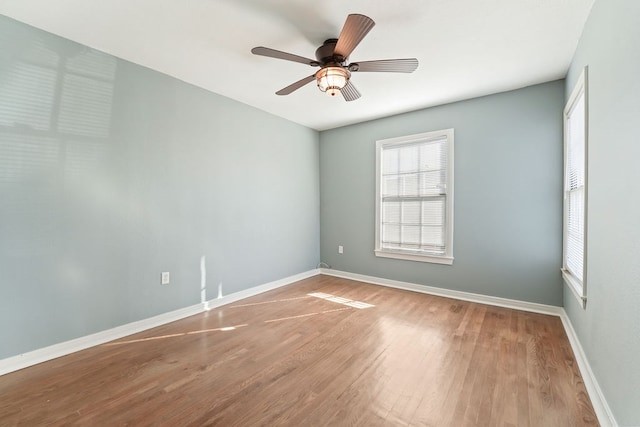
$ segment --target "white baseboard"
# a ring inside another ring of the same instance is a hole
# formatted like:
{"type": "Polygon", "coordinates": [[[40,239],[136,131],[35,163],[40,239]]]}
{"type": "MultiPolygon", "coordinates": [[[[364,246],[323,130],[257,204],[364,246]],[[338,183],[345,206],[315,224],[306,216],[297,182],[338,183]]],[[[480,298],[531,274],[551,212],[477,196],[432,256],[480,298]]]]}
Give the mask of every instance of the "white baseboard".
{"type": "Polygon", "coordinates": [[[586,388],[597,416],[599,422],[602,427],[617,427],[618,425],[593,372],[581,344],[570,320],[564,308],[560,317],[572,348],[574,354],[586,388]]]}
{"type": "Polygon", "coordinates": [[[0,376],[9,373],[95,346],[172,322],[201,313],[207,310],[227,304],[277,288],[319,274],[318,270],[314,269],[308,271],[231,294],[225,297],[194,305],[123,325],[110,329],[21,354],[0,360],[0,376]]]}
{"type": "Polygon", "coordinates": [[[574,329],[564,308],[560,307],[508,299],[440,288],[352,273],[323,268],[319,270],[321,274],[359,281],[376,285],[384,286],[472,302],[508,308],[560,317],[576,359],[579,369],[599,422],[604,427],[617,427],[618,425],[597,381],[574,329]]]}
{"type": "Polygon", "coordinates": [[[136,333],[190,316],[202,312],[202,304],[198,304],[141,320],[133,322],[113,328],[28,352],[0,360],[0,375],[2,375],[60,357],[136,333]]]}
{"type": "Polygon", "coordinates": [[[531,312],[550,315],[560,316],[564,310],[560,307],[503,298],[441,288],[387,279],[364,275],[322,268],[320,270],[321,274],[344,278],[368,283],[378,285],[411,291],[461,300],[489,305],[521,310],[531,312]]]}
{"type": "Polygon", "coordinates": [[[205,309],[209,310],[221,306],[228,304],[265,292],[308,278],[320,274],[318,268],[281,279],[257,286],[241,291],[233,293],[223,297],[210,300],[205,303],[205,309]]]}

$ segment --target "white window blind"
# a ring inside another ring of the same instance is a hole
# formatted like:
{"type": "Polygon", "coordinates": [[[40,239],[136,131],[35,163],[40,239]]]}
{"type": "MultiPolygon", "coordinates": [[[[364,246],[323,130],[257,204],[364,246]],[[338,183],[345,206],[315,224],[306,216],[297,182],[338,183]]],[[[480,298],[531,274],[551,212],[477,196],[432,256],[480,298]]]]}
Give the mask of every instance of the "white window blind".
{"type": "Polygon", "coordinates": [[[586,300],[586,290],[584,284],[586,232],[585,228],[586,210],[586,154],[587,128],[585,72],[578,81],[564,111],[565,133],[565,166],[564,189],[564,237],[563,275],[566,281],[582,303],[586,300]]]}
{"type": "MultiPolygon", "coordinates": [[[[451,257],[451,214],[452,204],[450,198],[450,152],[453,136],[453,130],[449,130],[378,142],[378,204],[377,208],[378,228],[376,254],[380,256],[386,256],[390,253],[434,257],[451,257]]],[[[424,262],[430,259],[417,259],[424,262]]],[[[403,256],[392,256],[399,259],[403,256]]]]}
{"type": "Polygon", "coordinates": [[[584,238],[584,178],[585,174],[584,167],[584,94],[580,94],[573,109],[568,118],[567,170],[566,175],[567,223],[567,250],[566,259],[567,269],[582,282],[583,276],[584,238]]]}

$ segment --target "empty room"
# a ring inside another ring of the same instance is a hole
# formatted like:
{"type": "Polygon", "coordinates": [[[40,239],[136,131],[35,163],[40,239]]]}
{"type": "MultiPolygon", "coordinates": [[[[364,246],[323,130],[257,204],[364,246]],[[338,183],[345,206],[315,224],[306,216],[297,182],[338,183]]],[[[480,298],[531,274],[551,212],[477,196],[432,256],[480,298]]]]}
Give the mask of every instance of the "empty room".
{"type": "Polygon", "coordinates": [[[380,1],[228,0],[162,1],[0,0],[0,426],[72,425],[265,426],[640,426],[640,167],[640,2],[636,0],[481,0],[384,2],[380,1]]]}

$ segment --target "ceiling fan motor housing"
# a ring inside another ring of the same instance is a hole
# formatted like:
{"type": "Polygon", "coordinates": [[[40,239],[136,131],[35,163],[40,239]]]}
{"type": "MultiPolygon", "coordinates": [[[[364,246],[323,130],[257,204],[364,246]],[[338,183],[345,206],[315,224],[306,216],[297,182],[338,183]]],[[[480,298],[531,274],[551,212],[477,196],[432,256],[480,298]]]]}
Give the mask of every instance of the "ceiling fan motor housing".
{"type": "Polygon", "coordinates": [[[321,66],[343,66],[347,59],[341,56],[334,53],[336,44],[339,39],[326,39],[323,45],[318,48],[315,53],[316,58],[321,66]]]}

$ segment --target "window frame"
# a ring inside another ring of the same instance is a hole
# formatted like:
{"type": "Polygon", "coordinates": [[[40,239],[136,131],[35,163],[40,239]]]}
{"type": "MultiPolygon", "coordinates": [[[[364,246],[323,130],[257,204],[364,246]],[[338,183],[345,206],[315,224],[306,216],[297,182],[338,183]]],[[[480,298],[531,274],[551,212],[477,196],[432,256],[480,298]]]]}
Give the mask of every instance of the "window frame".
{"type": "Polygon", "coordinates": [[[450,265],[454,262],[453,251],[454,185],[454,128],[440,130],[416,134],[380,140],[376,141],[375,222],[375,245],[374,252],[377,257],[381,257],[422,262],[450,265]],[[445,199],[445,251],[444,255],[423,254],[397,249],[382,248],[382,216],[381,212],[382,198],[381,190],[382,156],[383,147],[414,144],[436,140],[446,138],[447,142],[447,177],[445,199]]]}
{"type": "Polygon", "coordinates": [[[562,276],[564,281],[583,308],[586,308],[587,294],[587,256],[588,180],[588,142],[589,138],[588,129],[589,110],[588,105],[588,67],[584,67],[563,110],[563,136],[564,148],[563,171],[563,237],[562,276]],[[569,128],[569,122],[572,114],[581,96],[584,104],[584,165],[583,190],[584,215],[583,220],[582,281],[567,268],[568,246],[568,195],[570,191],[568,181],[568,150],[570,133],[569,128]]]}

